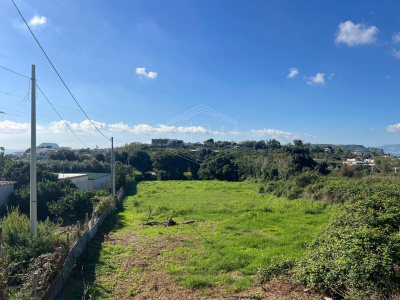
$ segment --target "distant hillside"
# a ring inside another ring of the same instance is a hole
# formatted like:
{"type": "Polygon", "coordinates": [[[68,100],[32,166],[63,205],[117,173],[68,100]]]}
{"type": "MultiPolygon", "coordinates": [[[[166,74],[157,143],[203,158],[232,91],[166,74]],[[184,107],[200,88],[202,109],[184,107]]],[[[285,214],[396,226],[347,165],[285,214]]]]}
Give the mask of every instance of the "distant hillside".
{"type": "Polygon", "coordinates": [[[386,145],[380,146],[384,151],[384,152],[388,154],[388,153],[396,155],[400,155],[400,144],[395,144],[391,145],[386,145]]]}
{"type": "MultiPolygon", "coordinates": [[[[333,148],[340,147],[343,151],[358,152],[365,154],[371,153],[371,152],[375,150],[378,154],[384,154],[384,152],[387,153],[384,149],[380,149],[384,147],[366,147],[362,145],[348,144],[350,145],[343,145],[325,144],[318,144],[318,146],[328,147],[329,146],[333,148]]],[[[400,145],[398,145],[399,147],[399,152],[400,150],[400,145]]]]}

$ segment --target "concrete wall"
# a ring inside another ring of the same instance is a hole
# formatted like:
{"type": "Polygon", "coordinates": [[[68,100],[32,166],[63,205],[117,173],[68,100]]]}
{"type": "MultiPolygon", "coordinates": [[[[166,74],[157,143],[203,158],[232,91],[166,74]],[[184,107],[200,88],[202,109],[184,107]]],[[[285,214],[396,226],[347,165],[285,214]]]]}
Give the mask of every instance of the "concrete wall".
{"type": "Polygon", "coordinates": [[[7,203],[9,198],[9,195],[14,192],[14,184],[8,184],[6,185],[0,185],[0,206],[1,206],[7,203]]]}
{"type": "Polygon", "coordinates": [[[97,179],[92,180],[88,180],[88,189],[93,191],[94,190],[109,190],[111,187],[111,175],[107,175],[97,179]]]}
{"type": "Polygon", "coordinates": [[[88,190],[88,175],[84,175],[86,176],[76,177],[70,178],[73,183],[76,184],[80,192],[84,190],[88,190]]]}
{"type": "MultiPolygon", "coordinates": [[[[61,291],[75,265],[76,260],[81,254],[94,236],[97,232],[103,222],[108,216],[111,213],[116,210],[116,202],[113,207],[108,209],[101,216],[96,219],[92,219],[89,223],[89,227],[83,233],[81,237],[72,248],[68,254],[68,255],[61,270],[56,277],[52,283],[49,287],[46,293],[42,299],[47,300],[54,300],[61,291]]],[[[125,191],[122,187],[117,193],[117,201],[121,201],[125,196],[125,191]]]]}

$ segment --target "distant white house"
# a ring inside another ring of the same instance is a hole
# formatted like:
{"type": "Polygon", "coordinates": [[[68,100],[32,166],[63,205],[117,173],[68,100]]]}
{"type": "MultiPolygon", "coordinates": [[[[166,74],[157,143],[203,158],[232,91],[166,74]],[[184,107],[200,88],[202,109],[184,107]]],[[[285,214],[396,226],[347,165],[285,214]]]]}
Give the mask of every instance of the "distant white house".
{"type": "Polygon", "coordinates": [[[0,181],[0,206],[2,206],[8,202],[10,194],[12,194],[14,191],[14,184],[18,182],[12,181],[0,181]]]}
{"type": "Polygon", "coordinates": [[[69,178],[78,188],[80,192],[84,190],[88,190],[88,179],[89,175],[88,174],[70,173],[55,173],[58,175],[58,179],[60,180],[69,178]]]}
{"type": "Polygon", "coordinates": [[[111,187],[111,174],[109,173],[86,173],[89,175],[88,180],[88,189],[93,191],[100,190],[109,190],[111,187]]]}
{"type": "Polygon", "coordinates": [[[93,191],[102,190],[109,190],[111,187],[111,173],[93,173],[89,172],[87,173],[57,173],[58,179],[62,179],[69,178],[75,184],[76,184],[80,192],[84,190],[89,190],[93,191]]]}

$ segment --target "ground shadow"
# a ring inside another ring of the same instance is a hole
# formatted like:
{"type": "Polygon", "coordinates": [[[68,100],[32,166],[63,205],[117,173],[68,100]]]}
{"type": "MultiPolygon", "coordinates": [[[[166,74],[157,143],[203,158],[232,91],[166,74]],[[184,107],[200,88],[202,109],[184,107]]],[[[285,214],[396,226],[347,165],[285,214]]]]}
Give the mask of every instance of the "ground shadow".
{"type": "MultiPolygon", "coordinates": [[[[84,298],[85,288],[87,286],[96,286],[96,268],[107,268],[111,273],[113,270],[113,266],[109,265],[101,265],[100,260],[102,245],[108,234],[118,228],[124,227],[124,221],[120,213],[124,211],[123,202],[122,201],[117,204],[117,209],[106,218],[96,235],[92,239],[85,250],[81,255],[77,261],[74,269],[71,273],[63,289],[57,298],[59,300],[75,299],[88,299],[88,295],[84,298]]],[[[136,194],[137,190],[137,182],[129,183],[126,196],[131,196],[136,194]]],[[[105,290],[103,291],[107,293],[109,291],[105,290]]]]}

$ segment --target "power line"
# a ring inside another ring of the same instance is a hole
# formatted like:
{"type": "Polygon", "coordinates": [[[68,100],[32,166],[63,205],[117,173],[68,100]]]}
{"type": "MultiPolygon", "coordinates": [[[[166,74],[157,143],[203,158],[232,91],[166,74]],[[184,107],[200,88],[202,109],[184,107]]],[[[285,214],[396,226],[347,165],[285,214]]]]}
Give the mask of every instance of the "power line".
{"type": "MultiPolygon", "coordinates": [[[[1,108],[7,110],[20,113],[25,114],[31,115],[30,114],[29,112],[25,112],[21,111],[8,108],[5,108],[3,107],[1,108]]],[[[51,120],[57,120],[54,118],[42,115],[37,114],[37,116],[51,120]]]]}
{"type": "Polygon", "coordinates": [[[0,93],[5,94],[7,95],[16,97],[24,99],[26,97],[24,97],[17,95],[6,92],[0,90],[0,93]]]}
{"type": "Polygon", "coordinates": [[[83,142],[75,133],[71,128],[68,123],[69,122],[65,121],[55,108],[53,105],[46,96],[40,87],[36,84],[37,87],[47,101],[60,118],[65,124],[67,127],[74,135],[85,147],[86,148],[88,148],[83,142]]]}
{"type": "Polygon", "coordinates": [[[29,77],[24,75],[12,70],[5,67],[1,65],[0,64],[0,68],[1,68],[8,71],[20,76],[24,77],[28,79],[32,79],[29,77]]]}
{"type": "Polygon", "coordinates": [[[73,99],[79,107],[86,117],[100,134],[108,140],[109,140],[109,138],[101,132],[91,119],[89,117],[78,102],[68,87],[55,67],[46,53],[36,37],[29,26],[19,9],[15,3],[14,0],[11,0],[13,3],[19,14],[23,20],[28,29],[40,48],[52,67],[67,90],[73,99]]]}

